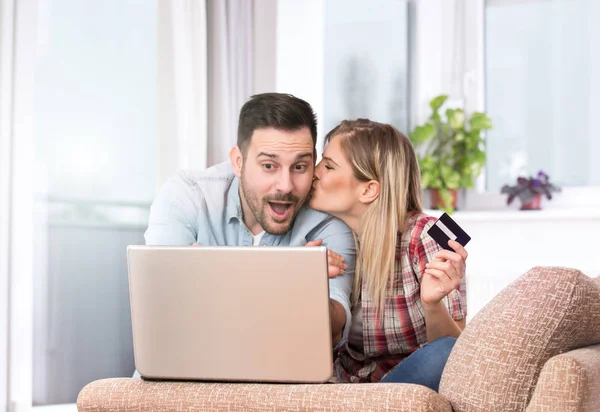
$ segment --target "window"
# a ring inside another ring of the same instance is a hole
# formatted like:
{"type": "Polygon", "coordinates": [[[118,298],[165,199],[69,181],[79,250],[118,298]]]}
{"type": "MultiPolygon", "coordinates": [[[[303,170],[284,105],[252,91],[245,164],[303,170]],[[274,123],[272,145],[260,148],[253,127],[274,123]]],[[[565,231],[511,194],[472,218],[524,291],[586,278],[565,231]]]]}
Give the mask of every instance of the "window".
{"type": "Polygon", "coordinates": [[[374,2],[366,2],[359,0],[329,0],[325,2],[324,63],[324,133],[328,132],[342,120],[362,117],[392,124],[408,134],[408,16],[406,1],[390,0],[374,2]]]}
{"type": "Polygon", "coordinates": [[[497,192],[502,185],[513,181],[520,174],[535,174],[541,168],[550,175],[552,180],[562,186],[600,186],[600,164],[596,158],[600,150],[596,113],[600,108],[600,48],[596,40],[600,35],[600,29],[596,23],[600,15],[600,2],[589,0],[547,0],[543,1],[488,1],[485,14],[485,44],[486,110],[496,126],[487,135],[488,158],[486,171],[487,191],[497,192]]]}
{"type": "Polygon", "coordinates": [[[125,246],[142,243],[150,204],[155,194],[157,161],[156,98],[156,2],[144,0],[40,0],[38,12],[35,99],[35,156],[36,160],[34,274],[33,405],[73,403],[82,387],[95,379],[132,375],[134,370],[125,246]]]}

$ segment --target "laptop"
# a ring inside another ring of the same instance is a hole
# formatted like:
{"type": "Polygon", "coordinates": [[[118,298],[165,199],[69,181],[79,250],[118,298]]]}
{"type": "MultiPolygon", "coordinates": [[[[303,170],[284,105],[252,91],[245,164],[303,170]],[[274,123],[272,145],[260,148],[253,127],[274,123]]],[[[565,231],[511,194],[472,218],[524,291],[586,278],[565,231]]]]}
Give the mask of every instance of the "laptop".
{"type": "Polygon", "coordinates": [[[272,247],[128,246],[127,253],[135,364],[137,371],[146,379],[203,380],[214,381],[316,383],[327,382],[333,374],[332,345],[329,312],[329,285],[327,271],[327,249],[323,247],[272,247]]]}

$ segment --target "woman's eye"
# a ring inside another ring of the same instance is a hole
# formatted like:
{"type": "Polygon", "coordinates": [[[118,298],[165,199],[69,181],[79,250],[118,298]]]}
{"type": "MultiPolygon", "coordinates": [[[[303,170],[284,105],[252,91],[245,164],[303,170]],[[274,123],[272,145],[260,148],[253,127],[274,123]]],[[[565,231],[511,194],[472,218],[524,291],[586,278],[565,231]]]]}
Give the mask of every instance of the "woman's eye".
{"type": "Polygon", "coordinates": [[[333,167],[326,165],[325,164],[325,168],[328,170],[333,170],[333,167]]]}

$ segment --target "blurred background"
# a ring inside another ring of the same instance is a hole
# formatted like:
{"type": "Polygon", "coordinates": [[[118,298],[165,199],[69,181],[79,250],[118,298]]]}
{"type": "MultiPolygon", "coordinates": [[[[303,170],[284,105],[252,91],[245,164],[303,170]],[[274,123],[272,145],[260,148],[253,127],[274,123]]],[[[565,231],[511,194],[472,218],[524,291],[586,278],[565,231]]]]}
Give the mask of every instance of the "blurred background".
{"type": "Polygon", "coordinates": [[[407,134],[430,116],[429,100],[440,94],[448,95],[446,106],[487,113],[495,127],[485,133],[486,164],[474,187],[464,192],[457,218],[479,242],[473,244],[474,273],[497,259],[493,254],[515,239],[523,255],[500,259],[512,268],[494,280],[481,269],[480,288],[470,284],[470,317],[524,268],[541,262],[578,265],[596,271],[585,233],[600,224],[600,147],[595,116],[600,106],[600,56],[599,1],[593,0],[0,0],[0,373],[0,410],[75,410],[76,395],[84,385],[96,379],[133,375],[134,367],[125,248],[130,244],[143,244],[150,204],[163,182],[181,168],[204,168],[225,160],[236,140],[237,114],[251,94],[272,91],[291,93],[312,103],[319,120],[319,153],[324,135],[342,119],[364,117],[393,124],[407,134]],[[543,169],[564,191],[545,206],[543,213],[526,217],[508,206],[499,188],[543,169]],[[534,247],[540,239],[565,239],[573,248],[558,252],[534,247]]]}

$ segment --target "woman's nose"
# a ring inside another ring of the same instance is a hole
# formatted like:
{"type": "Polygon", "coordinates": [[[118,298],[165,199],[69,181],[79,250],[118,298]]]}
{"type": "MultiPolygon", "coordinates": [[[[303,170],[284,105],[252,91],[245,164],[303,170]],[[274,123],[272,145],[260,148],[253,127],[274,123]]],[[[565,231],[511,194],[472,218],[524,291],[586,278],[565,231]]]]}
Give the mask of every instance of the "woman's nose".
{"type": "Polygon", "coordinates": [[[313,176],[313,181],[316,180],[320,179],[319,178],[321,167],[321,163],[318,163],[316,167],[315,168],[313,176]]]}

